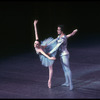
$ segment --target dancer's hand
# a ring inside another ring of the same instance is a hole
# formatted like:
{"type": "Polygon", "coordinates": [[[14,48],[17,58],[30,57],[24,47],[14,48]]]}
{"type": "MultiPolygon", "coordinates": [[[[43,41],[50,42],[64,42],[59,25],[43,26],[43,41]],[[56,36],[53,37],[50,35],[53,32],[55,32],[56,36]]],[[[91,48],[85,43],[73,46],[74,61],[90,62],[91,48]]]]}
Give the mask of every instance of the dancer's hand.
{"type": "Polygon", "coordinates": [[[72,36],[76,34],[75,33],[79,30],[77,29],[75,29],[74,31],[73,29],[72,36]]]}
{"type": "Polygon", "coordinates": [[[74,29],[76,30],[72,31],[76,33],[78,30],[79,29],[74,29]]]}
{"type": "Polygon", "coordinates": [[[50,57],[51,60],[56,60],[56,58],[54,57],[50,57]]]}
{"type": "Polygon", "coordinates": [[[39,20],[34,20],[34,25],[36,25],[38,21],[39,20]]]}
{"type": "Polygon", "coordinates": [[[47,53],[48,56],[50,56],[50,53],[47,53]]]}

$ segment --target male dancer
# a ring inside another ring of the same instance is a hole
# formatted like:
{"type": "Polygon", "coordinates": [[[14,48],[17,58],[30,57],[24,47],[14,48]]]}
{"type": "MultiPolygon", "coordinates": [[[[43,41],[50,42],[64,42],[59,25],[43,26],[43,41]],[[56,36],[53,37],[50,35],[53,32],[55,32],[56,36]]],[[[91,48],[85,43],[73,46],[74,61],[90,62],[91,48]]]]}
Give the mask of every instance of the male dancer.
{"type": "Polygon", "coordinates": [[[67,38],[68,38],[74,35],[78,30],[76,29],[71,33],[67,35],[64,34],[64,26],[63,25],[59,25],[57,28],[58,37],[53,41],[52,42],[52,43],[56,41],[57,43],[56,47],[49,52],[48,55],[52,54],[54,52],[58,49],[59,49],[60,57],[60,59],[64,73],[65,77],[65,81],[66,80],[64,84],[61,85],[63,86],[69,86],[70,88],[68,89],[72,90],[73,88],[72,79],[72,75],[69,64],[69,53],[67,49],[67,38]]]}

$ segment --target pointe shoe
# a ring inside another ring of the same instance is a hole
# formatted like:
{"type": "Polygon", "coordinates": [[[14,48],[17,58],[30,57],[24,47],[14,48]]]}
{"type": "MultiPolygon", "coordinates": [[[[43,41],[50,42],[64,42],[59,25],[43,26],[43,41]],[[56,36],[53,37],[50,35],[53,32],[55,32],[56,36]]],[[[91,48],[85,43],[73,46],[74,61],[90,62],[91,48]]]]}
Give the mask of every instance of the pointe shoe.
{"type": "Polygon", "coordinates": [[[69,83],[66,83],[65,81],[65,83],[60,86],[69,86],[69,83]]]}
{"type": "Polygon", "coordinates": [[[52,82],[48,81],[48,88],[51,88],[51,83],[52,82]]]}
{"type": "Polygon", "coordinates": [[[70,86],[69,90],[73,90],[73,85],[70,85],[70,86]]]}

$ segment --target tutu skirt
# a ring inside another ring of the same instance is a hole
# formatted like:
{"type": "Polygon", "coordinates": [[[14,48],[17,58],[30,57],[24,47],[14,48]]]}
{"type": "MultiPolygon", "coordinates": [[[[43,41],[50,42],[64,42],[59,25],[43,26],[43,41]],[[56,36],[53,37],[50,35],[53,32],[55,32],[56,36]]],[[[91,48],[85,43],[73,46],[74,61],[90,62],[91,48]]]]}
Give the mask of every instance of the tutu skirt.
{"type": "MultiPolygon", "coordinates": [[[[45,48],[45,49],[42,50],[46,53],[46,54],[50,52],[56,45],[57,44],[56,41],[53,43],[52,44],[48,45],[50,42],[54,40],[52,37],[50,37],[48,38],[43,41],[41,41],[41,46],[49,45],[45,48]]],[[[40,54],[40,56],[39,54],[40,60],[43,66],[47,67],[51,66],[54,62],[54,60],[51,60],[44,56],[45,55],[40,54]]],[[[55,57],[57,52],[56,50],[55,52],[49,55],[51,57],[55,57]]]]}

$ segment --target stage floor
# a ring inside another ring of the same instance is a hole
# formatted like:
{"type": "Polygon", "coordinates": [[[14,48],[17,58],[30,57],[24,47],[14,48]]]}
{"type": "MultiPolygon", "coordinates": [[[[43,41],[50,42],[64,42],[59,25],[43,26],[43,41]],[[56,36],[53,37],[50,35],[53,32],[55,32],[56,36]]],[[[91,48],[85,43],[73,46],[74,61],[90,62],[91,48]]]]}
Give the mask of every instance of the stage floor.
{"type": "Polygon", "coordinates": [[[73,99],[80,98],[86,99],[89,98],[96,98],[96,99],[100,98],[100,47],[91,47],[81,48],[75,47],[77,48],[71,48],[69,49],[70,55],[70,68],[72,72],[72,79],[74,88],[71,92],[69,89],[69,87],[62,87],[61,84],[64,83],[65,80],[62,68],[60,63],[59,56],[57,56],[57,58],[54,64],[54,70],[52,82],[52,87],[50,90],[47,86],[48,76],[48,68],[42,66],[38,56],[35,52],[30,52],[22,53],[15,55],[1,58],[0,61],[0,98],[5,99],[3,98],[14,99],[36,99],[40,98],[43,99],[56,98],[60,99],[69,98],[75,98],[73,99]]]}

